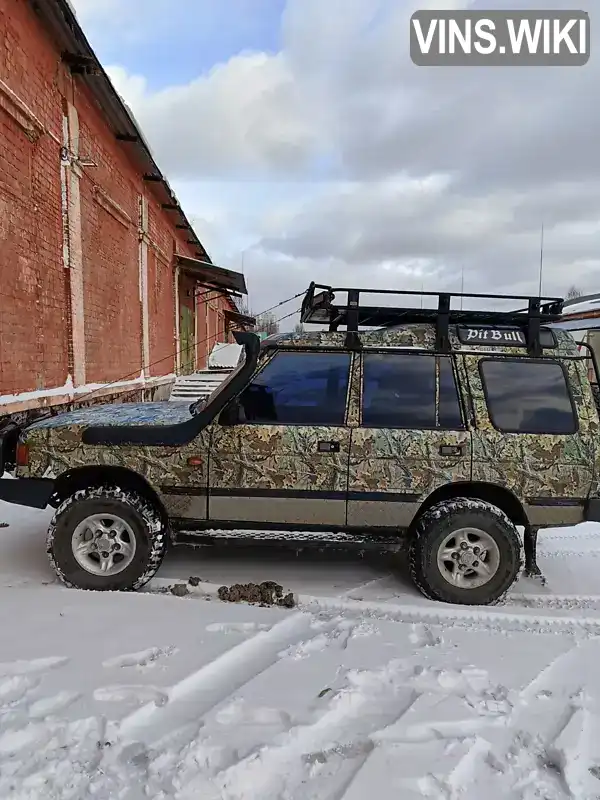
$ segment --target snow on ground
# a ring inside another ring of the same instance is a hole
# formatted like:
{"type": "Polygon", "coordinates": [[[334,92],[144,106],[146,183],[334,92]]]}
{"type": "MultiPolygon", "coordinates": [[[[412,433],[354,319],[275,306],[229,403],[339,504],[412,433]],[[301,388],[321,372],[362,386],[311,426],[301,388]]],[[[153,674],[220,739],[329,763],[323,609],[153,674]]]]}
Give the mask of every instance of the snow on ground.
{"type": "Polygon", "coordinates": [[[441,800],[585,800],[600,797],[600,560],[600,524],[546,532],[541,538],[540,563],[548,578],[547,587],[519,580],[503,605],[484,609],[447,606],[426,601],[382,558],[227,548],[173,551],[146,592],[134,594],[80,592],[57,585],[43,549],[48,512],[26,511],[0,503],[0,520],[11,524],[0,530],[0,624],[5,632],[0,643],[0,797],[9,800],[139,800],[341,800],[437,798],[441,800]],[[291,610],[224,603],[215,598],[218,585],[273,579],[297,594],[300,606],[291,610]],[[203,579],[183,598],[158,590],[192,575],[203,579]]]}

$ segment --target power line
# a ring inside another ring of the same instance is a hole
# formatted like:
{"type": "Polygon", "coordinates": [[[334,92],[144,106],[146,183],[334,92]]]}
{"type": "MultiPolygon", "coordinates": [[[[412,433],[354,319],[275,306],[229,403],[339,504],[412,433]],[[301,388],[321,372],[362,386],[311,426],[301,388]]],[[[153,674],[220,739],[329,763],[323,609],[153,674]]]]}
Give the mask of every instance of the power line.
{"type": "MultiPolygon", "coordinates": [[[[166,360],[175,358],[178,354],[181,355],[213,338],[212,335],[184,348],[178,348],[172,353],[147,365],[147,370],[166,360]]],[[[78,398],[79,402],[88,399],[93,396],[98,392],[115,385],[121,383],[129,378],[135,377],[138,373],[134,373],[127,374],[116,380],[106,384],[78,398]]],[[[278,303],[256,315],[257,316],[267,313],[305,294],[304,290],[278,303]]],[[[301,309],[297,309],[289,314],[277,320],[278,323],[297,313],[301,309]]]]}
{"type": "Polygon", "coordinates": [[[539,277],[539,298],[543,297],[542,296],[542,290],[543,268],[543,261],[544,239],[544,225],[542,221],[541,231],[540,250],[539,277]]]}

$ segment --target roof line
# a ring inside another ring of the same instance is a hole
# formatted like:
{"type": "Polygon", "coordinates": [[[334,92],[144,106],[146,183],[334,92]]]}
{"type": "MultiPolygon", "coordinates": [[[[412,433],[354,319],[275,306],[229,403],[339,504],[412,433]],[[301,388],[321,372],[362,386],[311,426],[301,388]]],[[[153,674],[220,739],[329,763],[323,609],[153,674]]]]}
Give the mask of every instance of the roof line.
{"type": "Polygon", "coordinates": [[[144,181],[154,186],[158,195],[162,194],[162,208],[179,216],[177,227],[187,233],[187,242],[195,251],[196,255],[211,264],[211,259],[200,241],[167,180],[157,164],[143,133],[130,110],[116,90],[84,33],[73,8],[68,0],[28,0],[46,30],[58,46],[62,60],[74,76],[78,76],[91,93],[118,141],[131,150],[144,181]]]}

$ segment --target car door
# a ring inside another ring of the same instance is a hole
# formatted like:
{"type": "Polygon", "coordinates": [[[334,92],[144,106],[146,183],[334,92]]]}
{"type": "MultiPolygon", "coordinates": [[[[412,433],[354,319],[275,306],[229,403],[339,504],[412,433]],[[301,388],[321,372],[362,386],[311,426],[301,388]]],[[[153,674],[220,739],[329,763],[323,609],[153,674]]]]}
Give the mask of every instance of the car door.
{"type": "Polygon", "coordinates": [[[406,351],[364,352],[362,363],[362,385],[359,427],[353,430],[349,473],[348,526],[404,527],[409,525],[422,502],[436,489],[448,483],[471,480],[471,436],[467,428],[457,388],[453,357],[406,351]]]}
{"type": "Polygon", "coordinates": [[[475,411],[476,427],[473,436],[473,479],[495,484],[509,489],[522,501],[531,525],[541,525],[550,522],[557,504],[561,506],[561,517],[569,518],[574,525],[583,519],[583,506],[591,487],[594,442],[590,433],[589,414],[593,412],[589,392],[585,393],[582,381],[585,377],[583,361],[507,357],[499,354],[464,356],[475,411]]]}
{"type": "Polygon", "coordinates": [[[234,424],[215,424],[212,433],[209,467],[209,519],[216,521],[292,525],[312,527],[344,526],[346,519],[347,481],[350,434],[346,416],[351,356],[348,352],[279,350],[258,372],[238,400],[239,416],[234,424]]]}

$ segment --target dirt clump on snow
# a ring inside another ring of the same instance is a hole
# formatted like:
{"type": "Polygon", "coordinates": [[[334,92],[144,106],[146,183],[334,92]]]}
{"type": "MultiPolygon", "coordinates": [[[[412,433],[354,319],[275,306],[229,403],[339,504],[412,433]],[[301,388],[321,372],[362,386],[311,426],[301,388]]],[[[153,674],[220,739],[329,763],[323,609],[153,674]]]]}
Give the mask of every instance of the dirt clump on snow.
{"type": "Polygon", "coordinates": [[[288,593],[284,596],[282,586],[272,581],[265,581],[259,584],[254,583],[240,584],[234,584],[230,587],[222,586],[218,589],[218,596],[222,601],[229,602],[247,602],[247,603],[290,608],[294,607],[296,603],[293,593],[288,593]]]}
{"type": "Polygon", "coordinates": [[[170,590],[173,595],[181,597],[185,596],[189,594],[189,590],[186,584],[180,583],[182,584],[176,584],[170,587],[170,590]]]}

